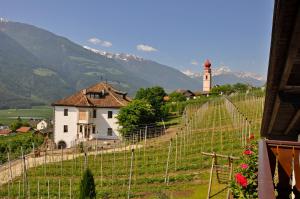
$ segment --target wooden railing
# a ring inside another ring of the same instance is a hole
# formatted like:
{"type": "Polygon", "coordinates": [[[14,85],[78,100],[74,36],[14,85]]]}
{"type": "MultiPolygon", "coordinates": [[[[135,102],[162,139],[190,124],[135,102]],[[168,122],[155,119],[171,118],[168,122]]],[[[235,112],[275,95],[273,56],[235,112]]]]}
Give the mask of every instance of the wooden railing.
{"type": "Polygon", "coordinates": [[[275,140],[261,140],[259,143],[259,158],[258,162],[259,166],[258,173],[258,194],[259,198],[263,199],[286,198],[300,198],[300,172],[299,161],[300,143],[298,142],[285,141],[275,140]],[[290,195],[294,195],[293,197],[290,195]]]}

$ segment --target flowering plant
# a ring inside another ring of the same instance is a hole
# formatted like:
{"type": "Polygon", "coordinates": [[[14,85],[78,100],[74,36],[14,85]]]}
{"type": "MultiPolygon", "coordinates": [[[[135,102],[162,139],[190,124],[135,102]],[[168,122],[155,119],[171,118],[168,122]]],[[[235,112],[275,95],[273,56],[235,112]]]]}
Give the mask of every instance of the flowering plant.
{"type": "Polygon", "coordinates": [[[258,163],[257,146],[257,142],[251,140],[242,155],[241,159],[241,163],[235,170],[235,174],[230,186],[231,191],[234,198],[243,198],[248,199],[258,198],[257,187],[258,183],[257,181],[258,163]]]}

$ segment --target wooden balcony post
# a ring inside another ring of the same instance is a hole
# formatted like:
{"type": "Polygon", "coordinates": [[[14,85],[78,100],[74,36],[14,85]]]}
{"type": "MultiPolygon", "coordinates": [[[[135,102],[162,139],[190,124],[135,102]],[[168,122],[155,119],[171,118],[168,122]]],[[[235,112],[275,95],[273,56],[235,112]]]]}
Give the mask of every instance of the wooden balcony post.
{"type": "Polygon", "coordinates": [[[258,168],[258,197],[261,199],[275,199],[275,194],[274,189],[272,176],[271,171],[270,162],[268,152],[267,145],[265,140],[260,140],[259,143],[259,149],[258,168]]]}

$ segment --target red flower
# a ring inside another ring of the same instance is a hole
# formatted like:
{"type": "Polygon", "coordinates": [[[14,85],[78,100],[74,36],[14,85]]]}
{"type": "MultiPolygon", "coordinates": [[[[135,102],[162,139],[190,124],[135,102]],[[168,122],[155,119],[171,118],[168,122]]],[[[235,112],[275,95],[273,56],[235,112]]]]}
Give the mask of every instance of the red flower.
{"type": "Polygon", "coordinates": [[[251,134],[249,138],[249,140],[253,140],[254,138],[254,134],[251,134]]]}
{"type": "Polygon", "coordinates": [[[246,155],[252,155],[253,153],[253,151],[252,151],[248,149],[249,150],[245,150],[244,153],[246,155]]]}
{"type": "Polygon", "coordinates": [[[246,164],[244,163],[239,166],[243,169],[247,169],[249,167],[248,164],[246,164]]]}
{"type": "Polygon", "coordinates": [[[243,187],[247,187],[248,184],[247,179],[247,178],[240,173],[237,173],[235,176],[236,182],[239,184],[243,187]]]}

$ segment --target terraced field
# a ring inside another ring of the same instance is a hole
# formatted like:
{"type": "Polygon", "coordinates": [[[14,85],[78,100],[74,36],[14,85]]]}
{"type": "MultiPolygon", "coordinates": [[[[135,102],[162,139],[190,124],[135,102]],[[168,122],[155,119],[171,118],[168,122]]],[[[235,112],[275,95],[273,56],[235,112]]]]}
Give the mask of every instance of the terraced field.
{"type": "MultiPolygon", "coordinates": [[[[25,172],[20,176],[5,184],[0,187],[0,197],[17,198],[29,197],[34,198],[78,198],[80,179],[85,168],[89,167],[93,173],[96,183],[97,198],[206,198],[212,158],[203,154],[203,152],[221,154],[231,156],[239,156],[247,143],[247,139],[250,134],[258,135],[262,110],[263,96],[248,95],[240,97],[232,96],[227,99],[223,97],[197,104],[187,106],[181,120],[180,125],[170,128],[165,135],[159,137],[135,136],[130,140],[113,145],[110,150],[103,150],[104,144],[100,143],[65,151],[61,151],[62,155],[64,161],[51,161],[50,151],[45,164],[27,170],[24,163],[23,167],[25,172]],[[83,148],[84,153],[79,153],[83,148]]],[[[219,184],[215,175],[212,181],[212,194],[216,193],[224,188],[227,184],[219,184]]],[[[218,194],[215,198],[224,198],[227,193],[226,189],[218,194]]],[[[221,165],[225,165],[229,162],[226,157],[217,161],[221,165]]]]}

